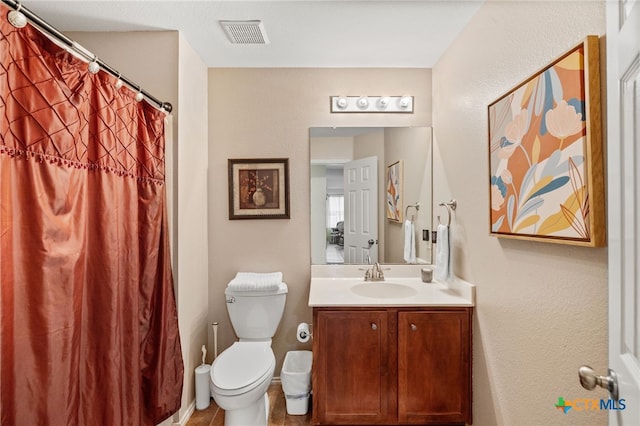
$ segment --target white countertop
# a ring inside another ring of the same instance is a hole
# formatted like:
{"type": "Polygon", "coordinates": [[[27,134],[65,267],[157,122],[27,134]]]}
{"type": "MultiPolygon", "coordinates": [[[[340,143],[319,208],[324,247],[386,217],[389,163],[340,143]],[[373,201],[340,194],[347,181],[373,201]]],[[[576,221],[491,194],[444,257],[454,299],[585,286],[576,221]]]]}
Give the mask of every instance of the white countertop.
{"type": "Polygon", "coordinates": [[[428,283],[421,282],[420,269],[426,265],[383,265],[385,280],[381,282],[371,281],[364,281],[364,269],[367,265],[313,265],[309,298],[309,307],[393,307],[414,306],[429,307],[471,307],[475,305],[475,286],[456,277],[451,283],[432,282],[428,283]],[[360,293],[371,293],[366,296],[360,293]]]}

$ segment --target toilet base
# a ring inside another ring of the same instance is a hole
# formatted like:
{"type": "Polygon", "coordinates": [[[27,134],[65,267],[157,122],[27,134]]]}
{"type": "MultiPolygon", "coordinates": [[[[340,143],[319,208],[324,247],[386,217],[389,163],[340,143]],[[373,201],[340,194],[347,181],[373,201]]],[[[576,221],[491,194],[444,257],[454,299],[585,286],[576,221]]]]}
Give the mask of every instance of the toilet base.
{"type": "Polygon", "coordinates": [[[269,401],[268,394],[264,393],[264,398],[259,399],[256,403],[238,410],[225,410],[225,417],[224,426],[245,426],[249,425],[258,426],[268,426],[269,408],[269,401]]]}

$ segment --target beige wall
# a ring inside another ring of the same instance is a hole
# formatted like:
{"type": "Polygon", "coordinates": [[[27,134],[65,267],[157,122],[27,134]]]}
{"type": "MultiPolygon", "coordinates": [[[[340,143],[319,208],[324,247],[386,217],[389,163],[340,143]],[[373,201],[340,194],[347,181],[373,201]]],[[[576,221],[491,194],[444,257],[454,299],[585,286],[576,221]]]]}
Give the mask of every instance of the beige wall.
{"type": "Polygon", "coordinates": [[[436,174],[434,197],[435,202],[456,198],[458,203],[453,229],[457,274],[477,285],[477,308],[474,323],[474,425],[607,425],[606,413],[598,411],[561,413],[553,407],[559,396],[567,398],[607,398],[606,391],[586,392],[578,384],[577,369],[582,364],[589,364],[598,371],[607,372],[607,250],[512,240],[497,239],[488,235],[488,200],[487,105],[581,40],[587,34],[601,35],[605,32],[604,4],[596,1],[558,2],[519,2],[487,1],[433,69],[433,103],[434,139],[437,146],[434,163],[443,165],[436,174]]]}
{"type": "MultiPolygon", "coordinates": [[[[180,36],[178,62],[179,101],[177,107],[180,111],[177,151],[178,196],[177,207],[177,240],[178,268],[174,273],[177,277],[178,312],[185,372],[182,400],[179,418],[182,418],[195,399],[195,381],[194,370],[202,361],[201,347],[208,344],[208,233],[207,203],[208,139],[207,111],[208,107],[207,84],[207,68],[200,58],[187,42],[180,36]]],[[[209,353],[207,360],[211,362],[212,357],[209,353]]]]}
{"type": "Polygon", "coordinates": [[[406,263],[404,259],[405,221],[413,217],[415,240],[416,258],[431,263],[432,259],[431,250],[432,242],[422,241],[422,229],[432,230],[431,222],[432,182],[431,176],[432,172],[432,153],[431,128],[427,127],[415,128],[385,129],[385,161],[382,184],[383,191],[382,200],[386,194],[386,166],[401,159],[403,163],[403,175],[402,198],[403,209],[401,223],[392,222],[385,219],[386,211],[383,207],[381,222],[384,226],[385,263],[406,263]],[[414,205],[417,201],[423,209],[408,208],[409,218],[405,216],[408,205],[414,205]]]}
{"type": "Polygon", "coordinates": [[[431,71],[422,69],[226,69],[209,69],[209,321],[219,321],[219,352],[236,340],[228,318],[224,298],[224,288],[238,271],[282,271],[289,288],[284,318],[274,338],[273,346],[278,362],[275,375],[279,376],[284,354],[290,350],[311,348],[309,344],[299,344],[294,337],[298,322],[311,322],[311,310],[307,306],[310,277],[310,212],[309,183],[310,175],[308,129],[315,126],[431,126],[431,71]],[[290,165],[291,220],[228,220],[227,158],[288,157],[290,165]],[[382,93],[393,95],[409,94],[415,96],[415,114],[329,114],[329,99],[330,95],[378,95],[382,93]]]}
{"type": "MultiPolygon", "coordinates": [[[[174,422],[183,417],[194,401],[194,368],[201,363],[201,346],[207,343],[208,324],[207,209],[207,68],[192,49],[177,32],[156,32],[90,33],[83,32],[67,34],[107,63],[160,100],[173,103],[173,143],[166,147],[167,195],[172,241],[173,272],[178,311],[180,335],[184,361],[185,373],[181,410],[174,416],[174,422]]],[[[172,424],[170,419],[162,424],[172,424]]]]}

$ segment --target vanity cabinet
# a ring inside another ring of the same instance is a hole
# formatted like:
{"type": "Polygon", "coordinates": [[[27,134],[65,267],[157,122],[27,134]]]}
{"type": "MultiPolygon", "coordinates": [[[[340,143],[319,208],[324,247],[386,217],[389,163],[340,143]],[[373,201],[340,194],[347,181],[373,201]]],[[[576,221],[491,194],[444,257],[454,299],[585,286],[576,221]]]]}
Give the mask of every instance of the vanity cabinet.
{"type": "Polygon", "coordinates": [[[471,423],[471,326],[472,308],[398,308],[314,308],[313,365],[312,376],[313,398],[313,423],[318,425],[361,424],[378,425],[413,424],[463,425],[471,423]]]}

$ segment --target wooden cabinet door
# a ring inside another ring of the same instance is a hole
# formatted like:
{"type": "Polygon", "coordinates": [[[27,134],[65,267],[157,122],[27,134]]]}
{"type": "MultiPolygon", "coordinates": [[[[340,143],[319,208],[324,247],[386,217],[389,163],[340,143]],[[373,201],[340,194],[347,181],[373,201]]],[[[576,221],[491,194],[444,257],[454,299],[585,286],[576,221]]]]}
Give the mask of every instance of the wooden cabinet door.
{"type": "Polygon", "coordinates": [[[400,423],[413,424],[462,424],[471,422],[471,361],[470,351],[471,339],[470,328],[471,314],[470,309],[462,308],[456,310],[420,311],[399,311],[398,316],[398,419],[400,423]]]}
{"type": "Polygon", "coordinates": [[[314,313],[314,354],[318,355],[314,360],[313,382],[315,387],[313,396],[314,424],[385,424],[388,420],[388,389],[389,385],[388,354],[389,327],[387,311],[320,311],[314,313]]]}

